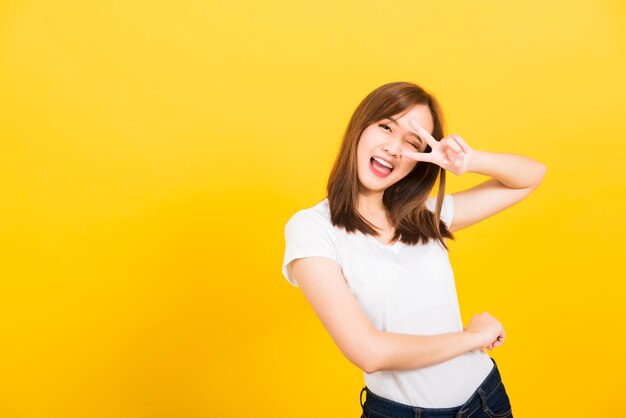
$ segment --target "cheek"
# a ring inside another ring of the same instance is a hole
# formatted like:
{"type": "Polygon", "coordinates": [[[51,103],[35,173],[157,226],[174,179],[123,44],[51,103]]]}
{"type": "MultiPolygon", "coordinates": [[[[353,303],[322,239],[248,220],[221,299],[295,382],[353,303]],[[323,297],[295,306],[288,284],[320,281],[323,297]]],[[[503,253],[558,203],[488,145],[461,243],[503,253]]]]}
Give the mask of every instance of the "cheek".
{"type": "Polygon", "coordinates": [[[366,154],[368,153],[362,148],[357,151],[357,164],[363,164],[368,159],[366,154]]]}
{"type": "Polygon", "coordinates": [[[417,164],[419,162],[412,160],[407,162],[408,161],[403,162],[402,169],[403,170],[402,172],[407,174],[413,170],[417,164]]]}
{"type": "Polygon", "coordinates": [[[365,153],[368,147],[369,148],[370,147],[370,143],[371,141],[365,131],[360,138],[357,144],[357,153],[365,153]]]}

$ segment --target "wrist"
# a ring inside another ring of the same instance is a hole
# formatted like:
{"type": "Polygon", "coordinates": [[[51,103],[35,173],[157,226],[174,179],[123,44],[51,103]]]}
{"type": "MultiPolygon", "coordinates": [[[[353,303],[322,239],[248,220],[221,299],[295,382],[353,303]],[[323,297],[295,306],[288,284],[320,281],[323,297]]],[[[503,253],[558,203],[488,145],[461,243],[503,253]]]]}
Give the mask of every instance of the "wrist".
{"type": "Polygon", "coordinates": [[[480,335],[476,332],[472,331],[467,331],[467,330],[462,332],[464,333],[469,349],[468,351],[471,351],[482,348],[480,335]]]}
{"type": "Polygon", "coordinates": [[[483,160],[487,152],[478,150],[473,150],[473,155],[469,165],[466,172],[470,172],[478,174],[482,174],[482,170],[483,160]]]}

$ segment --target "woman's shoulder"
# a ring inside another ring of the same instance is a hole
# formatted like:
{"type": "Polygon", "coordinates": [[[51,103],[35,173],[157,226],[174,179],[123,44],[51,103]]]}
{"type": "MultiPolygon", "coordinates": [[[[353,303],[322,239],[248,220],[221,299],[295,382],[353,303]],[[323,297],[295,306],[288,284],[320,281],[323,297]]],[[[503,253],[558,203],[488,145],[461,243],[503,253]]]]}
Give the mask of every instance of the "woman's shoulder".
{"type": "MultiPolygon", "coordinates": [[[[436,194],[435,196],[431,196],[427,198],[426,202],[426,206],[427,206],[429,210],[434,211],[437,198],[436,194]]],[[[451,199],[452,199],[452,195],[448,193],[446,193],[445,195],[444,193],[444,198],[443,205],[449,204],[451,199]]]]}
{"type": "Polygon", "coordinates": [[[292,215],[287,224],[294,224],[294,223],[307,225],[330,226],[330,211],[328,198],[325,198],[312,206],[299,210],[292,215]]]}
{"type": "MultiPolygon", "coordinates": [[[[444,197],[441,210],[440,217],[449,228],[453,217],[454,213],[454,200],[452,194],[445,194],[444,197]]],[[[426,199],[426,206],[431,212],[435,211],[437,196],[432,196],[426,199]]]]}

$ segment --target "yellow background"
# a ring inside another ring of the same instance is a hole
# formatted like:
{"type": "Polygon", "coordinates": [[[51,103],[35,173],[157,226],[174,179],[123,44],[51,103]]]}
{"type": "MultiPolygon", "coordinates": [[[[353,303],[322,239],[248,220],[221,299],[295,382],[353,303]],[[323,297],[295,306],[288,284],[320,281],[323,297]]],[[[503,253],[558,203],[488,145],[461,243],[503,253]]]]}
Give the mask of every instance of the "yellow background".
{"type": "MultiPolygon", "coordinates": [[[[507,332],[507,343],[490,353],[498,362],[517,417],[624,416],[624,275],[626,109],[626,8],[621,1],[429,2],[298,2],[4,1],[0,10],[0,417],[356,417],[363,374],[340,353],[298,289],[291,287],[281,275],[284,223],[294,213],[323,199],[326,180],[350,114],[366,93],[390,81],[412,81],[424,86],[441,100],[450,131],[460,134],[475,149],[528,155],[548,165],[545,181],[526,201],[458,234],[450,250],[465,324],[474,313],[487,310],[501,320],[507,332]]],[[[449,175],[448,193],[485,180],[476,174],[449,175]]]]}

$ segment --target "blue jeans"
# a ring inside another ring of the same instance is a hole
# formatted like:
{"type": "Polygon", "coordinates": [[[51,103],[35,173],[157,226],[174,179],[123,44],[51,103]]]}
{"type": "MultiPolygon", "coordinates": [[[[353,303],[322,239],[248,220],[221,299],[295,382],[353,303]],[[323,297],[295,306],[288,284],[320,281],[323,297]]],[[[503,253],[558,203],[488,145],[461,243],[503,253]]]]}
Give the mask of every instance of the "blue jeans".
{"type": "Polygon", "coordinates": [[[494,365],[492,370],[472,395],[463,405],[449,408],[426,408],[406,405],[384,398],[373,393],[366,386],[361,389],[360,400],[363,412],[360,418],[482,418],[513,418],[511,406],[496,363],[492,358],[494,365]],[[366,402],[362,402],[362,393],[366,391],[366,402]]]}

